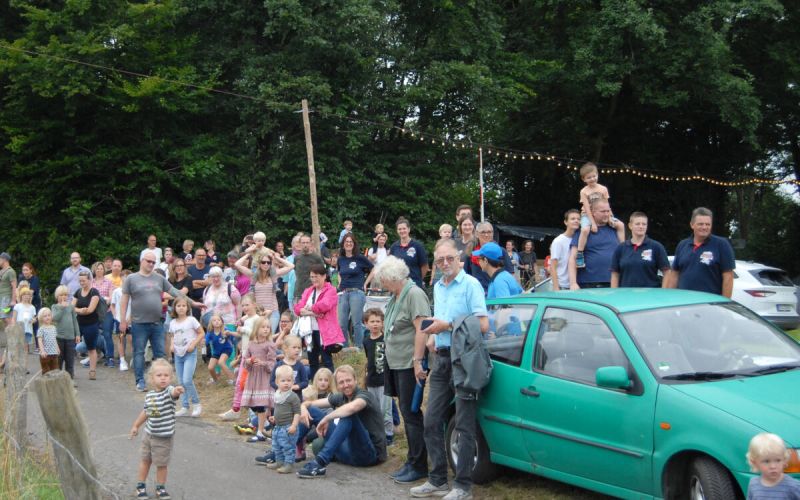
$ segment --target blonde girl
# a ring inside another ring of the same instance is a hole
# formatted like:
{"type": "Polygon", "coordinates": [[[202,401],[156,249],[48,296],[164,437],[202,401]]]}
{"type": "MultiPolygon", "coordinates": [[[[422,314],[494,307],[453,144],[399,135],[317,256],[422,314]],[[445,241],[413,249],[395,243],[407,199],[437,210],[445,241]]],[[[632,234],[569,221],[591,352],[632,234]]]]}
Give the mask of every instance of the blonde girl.
{"type": "Polygon", "coordinates": [[[204,340],[204,331],[198,320],[191,315],[191,305],[187,297],[180,296],[174,300],[170,315],[172,319],[169,324],[168,330],[173,336],[171,351],[174,355],[175,368],[179,384],[186,388],[182,398],[182,408],[176,412],[176,417],[188,415],[190,400],[193,406],[191,414],[192,417],[199,417],[202,411],[199,396],[193,381],[197,360],[197,348],[204,340]]]}
{"type": "Polygon", "coordinates": [[[249,373],[243,389],[241,399],[241,406],[248,407],[258,416],[257,434],[248,440],[251,442],[266,441],[264,427],[267,417],[273,406],[274,396],[274,389],[269,382],[276,364],[276,348],[271,339],[271,333],[270,324],[267,318],[259,317],[254,324],[250,342],[242,357],[242,365],[249,373]]]}
{"type": "Polygon", "coordinates": [[[313,401],[319,399],[326,398],[334,391],[332,386],[333,374],[328,368],[322,367],[316,373],[311,384],[302,391],[303,400],[313,401]]]}
{"type": "Polygon", "coordinates": [[[227,361],[233,354],[233,343],[230,337],[237,334],[225,330],[223,319],[221,315],[214,313],[209,320],[209,330],[205,338],[206,343],[210,346],[208,369],[211,376],[208,384],[213,384],[217,382],[219,377],[215,369],[218,365],[221,371],[225,376],[229,384],[233,385],[233,374],[227,366],[227,361]]]}
{"type": "Polygon", "coordinates": [[[241,361],[242,359],[242,353],[246,351],[249,344],[255,323],[261,317],[258,313],[253,294],[246,294],[241,302],[241,305],[244,315],[238,322],[237,332],[240,337],[240,351],[234,364],[238,364],[238,371],[236,381],[234,387],[234,395],[231,408],[225,412],[218,415],[221,420],[228,421],[234,421],[238,419],[240,410],[242,393],[248,376],[248,372],[241,361]]]}
{"type": "Polygon", "coordinates": [[[33,326],[36,321],[36,308],[32,305],[33,293],[29,287],[20,287],[17,292],[17,304],[13,307],[12,322],[19,322],[23,325],[24,331],[26,351],[30,353],[33,340],[34,331],[33,326]]]}
{"type": "Polygon", "coordinates": [[[46,307],[39,310],[38,315],[37,314],[39,326],[37,333],[37,338],[39,349],[41,371],[43,375],[49,371],[58,369],[58,361],[60,352],[56,336],[57,332],[52,320],[52,313],[50,309],[46,307]]]}

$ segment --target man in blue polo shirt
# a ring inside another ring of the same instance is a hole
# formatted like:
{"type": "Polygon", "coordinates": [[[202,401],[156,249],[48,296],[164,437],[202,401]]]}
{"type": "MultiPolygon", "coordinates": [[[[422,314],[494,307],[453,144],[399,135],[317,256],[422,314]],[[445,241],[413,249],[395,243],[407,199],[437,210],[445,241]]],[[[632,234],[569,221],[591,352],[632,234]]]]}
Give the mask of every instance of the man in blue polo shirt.
{"type": "Polygon", "coordinates": [[[585,268],[577,268],[576,261],[579,232],[575,233],[570,244],[569,273],[570,289],[575,290],[583,288],[606,288],[610,286],[611,274],[611,259],[616,248],[621,243],[615,230],[608,225],[608,221],[611,214],[610,205],[606,200],[596,199],[591,204],[592,215],[598,227],[597,233],[590,231],[584,251],[585,268]]]}
{"type": "Polygon", "coordinates": [[[473,256],[477,256],[479,260],[479,264],[481,268],[489,277],[489,281],[487,295],[487,299],[508,297],[517,295],[523,292],[521,287],[517,282],[513,275],[504,269],[503,256],[508,254],[496,243],[490,242],[483,245],[480,249],[473,252],[473,256]]]}
{"type": "Polygon", "coordinates": [[[628,226],[632,235],[630,239],[620,244],[616,249],[612,257],[611,268],[611,287],[642,287],[657,288],[662,286],[662,280],[658,274],[659,269],[666,277],[670,267],[665,248],[661,243],[647,236],[648,218],[643,212],[637,211],[630,215],[628,226]]]}
{"type": "Polygon", "coordinates": [[[705,207],[698,207],[693,211],[690,226],[693,232],[693,236],[682,240],[676,247],[671,271],[668,277],[668,287],[719,294],[731,298],[734,278],[735,259],[733,250],[727,239],[712,234],[713,213],[705,207]]]}
{"type": "MultiPolygon", "coordinates": [[[[443,496],[447,494],[452,498],[471,498],[470,490],[472,485],[471,471],[474,463],[477,402],[473,395],[454,391],[450,355],[452,322],[461,315],[473,315],[479,318],[481,330],[484,334],[490,329],[483,289],[477,279],[465,273],[461,267],[458,253],[454,240],[442,239],[437,242],[434,253],[435,263],[442,270],[442,277],[434,286],[434,322],[421,332],[427,335],[435,334],[436,357],[428,379],[429,392],[426,411],[424,417],[424,438],[431,466],[427,482],[410,490],[412,497],[443,496]],[[445,448],[444,423],[455,395],[455,429],[460,433],[458,458],[453,490],[449,489],[447,481],[448,465],[445,448]]],[[[419,382],[427,378],[421,366],[424,347],[420,342],[415,345],[414,366],[415,376],[419,382]]]]}

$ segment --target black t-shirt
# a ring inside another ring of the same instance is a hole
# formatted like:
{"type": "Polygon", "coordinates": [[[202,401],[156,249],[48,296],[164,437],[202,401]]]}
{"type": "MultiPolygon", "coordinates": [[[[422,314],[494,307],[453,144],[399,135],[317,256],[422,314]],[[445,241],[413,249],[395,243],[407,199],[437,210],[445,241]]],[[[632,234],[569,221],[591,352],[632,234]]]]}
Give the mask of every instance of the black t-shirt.
{"type": "Polygon", "coordinates": [[[348,403],[357,398],[362,399],[366,401],[366,407],[357,414],[361,422],[368,431],[372,443],[375,448],[378,462],[383,462],[387,460],[386,439],[383,418],[383,412],[380,404],[374,396],[364,389],[357,387],[353,395],[353,398],[349,400],[341,393],[334,393],[328,396],[328,401],[334,409],[348,403]]]}
{"type": "MultiPolygon", "coordinates": [[[[82,308],[89,307],[92,297],[97,297],[101,301],[99,292],[95,288],[91,288],[89,292],[86,296],[82,296],[82,292],[81,289],[77,290],[74,295],[76,302],[76,308],[82,308]]],[[[77,315],[77,321],[79,325],[89,325],[98,323],[99,319],[98,320],[97,307],[94,312],[88,315],[77,315]]]]}
{"type": "Polygon", "coordinates": [[[380,387],[384,385],[385,357],[385,344],[383,335],[373,340],[368,334],[364,339],[363,342],[367,359],[366,387],[380,387]]]}
{"type": "Polygon", "coordinates": [[[176,289],[180,290],[185,287],[190,294],[192,290],[192,284],[193,278],[187,274],[183,279],[176,281],[171,281],[170,279],[170,284],[174,286],[176,289]]]}
{"type": "MultiPolygon", "coordinates": [[[[206,264],[202,269],[198,269],[195,265],[189,266],[187,270],[188,275],[191,277],[191,280],[204,280],[209,272],[211,268],[206,264]]],[[[191,284],[188,286],[189,290],[189,297],[196,301],[202,301],[204,288],[193,289],[191,284]]]]}

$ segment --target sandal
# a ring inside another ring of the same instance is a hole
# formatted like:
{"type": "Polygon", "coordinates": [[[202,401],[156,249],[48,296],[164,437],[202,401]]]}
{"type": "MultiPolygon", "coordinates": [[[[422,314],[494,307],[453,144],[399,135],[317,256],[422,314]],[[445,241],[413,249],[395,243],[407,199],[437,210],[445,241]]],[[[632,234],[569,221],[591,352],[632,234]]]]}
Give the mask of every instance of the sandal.
{"type": "Polygon", "coordinates": [[[96,380],[96,370],[90,370],[89,373],[89,380],[96,380]]]}

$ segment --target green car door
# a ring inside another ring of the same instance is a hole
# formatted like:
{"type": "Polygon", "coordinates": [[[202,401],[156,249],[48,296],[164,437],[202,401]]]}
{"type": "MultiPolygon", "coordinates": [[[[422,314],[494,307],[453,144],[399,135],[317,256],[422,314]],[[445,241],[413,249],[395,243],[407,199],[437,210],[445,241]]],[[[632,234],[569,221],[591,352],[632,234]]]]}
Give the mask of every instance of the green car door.
{"type": "Polygon", "coordinates": [[[619,342],[634,350],[633,345],[615,314],[605,307],[584,302],[555,301],[546,303],[534,335],[532,330],[527,347],[534,352],[526,357],[529,363],[516,382],[517,392],[526,393],[520,400],[521,429],[535,473],[599,489],[597,482],[607,484],[601,488],[610,494],[625,497],[653,494],[652,463],[654,414],[657,386],[653,383],[646,388],[636,375],[619,342]],[[599,387],[596,382],[597,368],[622,365],[633,382],[631,389],[599,387]]]}

